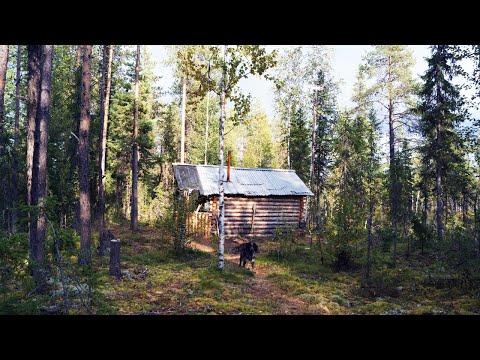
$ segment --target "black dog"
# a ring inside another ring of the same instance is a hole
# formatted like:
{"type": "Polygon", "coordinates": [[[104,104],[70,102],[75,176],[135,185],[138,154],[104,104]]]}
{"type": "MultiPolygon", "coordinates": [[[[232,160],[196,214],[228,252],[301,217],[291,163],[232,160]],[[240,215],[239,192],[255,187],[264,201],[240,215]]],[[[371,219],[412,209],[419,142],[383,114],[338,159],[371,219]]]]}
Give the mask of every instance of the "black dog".
{"type": "Polygon", "coordinates": [[[253,241],[248,242],[250,243],[244,243],[237,247],[240,251],[240,261],[239,266],[241,267],[243,261],[243,267],[245,268],[247,261],[250,261],[252,265],[252,270],[254,270],[255,258],[255,253],[258,252],[258,248],[257,244],[253,241]]]}

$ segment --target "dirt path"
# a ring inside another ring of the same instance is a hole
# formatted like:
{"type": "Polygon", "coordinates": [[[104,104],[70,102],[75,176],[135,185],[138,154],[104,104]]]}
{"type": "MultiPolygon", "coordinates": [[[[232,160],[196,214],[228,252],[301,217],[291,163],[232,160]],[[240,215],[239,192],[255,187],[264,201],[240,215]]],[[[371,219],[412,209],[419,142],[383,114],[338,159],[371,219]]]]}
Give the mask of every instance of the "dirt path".
{"type": "MultiPolygon", "coordinates": [[[[271,305],[273,310],[273,314],[283,315],[288,314],[292,315],[309,314],[329,314],[330,312],[326,306],[310,304],[300,298],[288,294],[277,286],[272,279],[267,276],[272,273],[271,269],[266,265],[257,263],[255,269],[255,275],[246,281],[246,291],[250,294],[259,302],[265,302],[271,305]]],[[[239,255],[234,253],[234,248],[238,243],[225,243],[225,260],[238,266],[239,255]]],[[[216,252],[216,249],[204,243],[196,242],[192,242],[191,246],[198,250],[210,253],[216,252]]]]}

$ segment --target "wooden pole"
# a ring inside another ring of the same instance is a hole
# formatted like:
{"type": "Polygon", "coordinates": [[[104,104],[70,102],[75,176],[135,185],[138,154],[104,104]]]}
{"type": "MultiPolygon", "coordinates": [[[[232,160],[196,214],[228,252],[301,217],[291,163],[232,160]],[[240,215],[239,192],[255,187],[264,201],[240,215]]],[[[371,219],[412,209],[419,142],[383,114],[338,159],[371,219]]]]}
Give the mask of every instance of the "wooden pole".
{"type": "Polygon", "coordinates": [[[252,208],[252,219],[251,232],[252,236],[254,232],[254,225],[256,210],[256,208],[255,203],[252,208]]]}
{"type": "Polygon", "coordinates": [[[227,176],[227,182],[230,182],[230,174],[231,158],[231,151],[228,151],[228,159],[227,176]]]}
{"type": "Polygon", "coordinates": [[[120,240],[118,240],[112,239],[110,242],[110,246],[111,250],[110,255],[110,275],[120,278],[121,277],[120,260],[120,240]]]}

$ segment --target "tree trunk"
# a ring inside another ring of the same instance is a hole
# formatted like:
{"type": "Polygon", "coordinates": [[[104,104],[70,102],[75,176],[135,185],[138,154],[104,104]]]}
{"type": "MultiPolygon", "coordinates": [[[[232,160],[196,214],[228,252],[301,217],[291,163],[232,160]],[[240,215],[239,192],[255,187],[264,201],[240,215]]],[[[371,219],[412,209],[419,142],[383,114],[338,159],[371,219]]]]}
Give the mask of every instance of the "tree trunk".
{"type": "Polygon", "coordinates": [[[440,164],[437,160],[436,169],[436,188],[437,206],[436,213],[437,221],[437,225],[438,241],[442,243],[443,235],[443,228],[442,217],[443,207],[442,200],[441,195],[442,197],[441,185],[442,187],[441,180],[441,171],[440,164]]]}
{"type": "Polygon", "coordinates": [[[8,49],[8,45],[0,45],[0,158],[2,157],[3,143],[3,123],[5,115],[5,85],[7,78],[8,49]]]}
{"type": "Polygon", "coordinates": [[[370,144],[370,150],[368,175],[367,179],[368,183],[368,191],[369,195],[368,206],[368,214],[367,225],[368,229],[367,252],[367,272],[366,276],[367,280],[370,278],[371,264],[371,258],[372,236],[372,226],[374,207],[374,201],[372,191],[373,185],[373,172],[375,153],[375,149],[373,141],[370,144]]]}
{"type": "MultiPolygon", "coordinates": [[[[390,187],[391,211],[392,224],[394,241],[393,261],[395,267],[397,256],[397,222],[398,210],[397,167],[395,153],[395,145],[394,122],[394,111],[393,94],[389,93],[388,116],[389,114],[389,165],[390,187]]],[[[392,58],[390,54],[388,57],[388,83],[390,86],[393,81],[391,76],[392,58]]]]}
{"type": "Polygon", "coordinates": [[[34,170],[34,176],[37,175],[36,183],[35,200],[35,204],[38,207],[36,220],[32,220],[33,227],[36,227],[36,237],[34,247],[34,254],[36,265],[34,268],[34,278],[37,285],[41,289],[43,285],[45,275],[44,262],[45,254],[46,222],[45,205],[47,190],[47,155],[48,133],[48,127],[50,107],[50,97],[53,49],[53,45],[43,45],[42,50],[40,93],[37,114],[38,146],[34,156],[34,167],[38,168],[34,170]]]}
{"type": "Polygon", "coordinates": [[[97,213],[99,236],[99,254],[102,254],[103,238],[103,219],[104,221],[103,213],[101,217],[102,209],[101,198],[103,194],[102,183],[102,144],[104,128],[104,112],[106,85],[107,59],[107,51],[108,45],[104,45],[102,48],[102,60],[101,77],[101,81],[99,89],[100,100],[99,113],[99,136],[97,142],[97,165],[98,169],[97,190],[97,213]]]}
{"type": "Polygon", "coordinates": [[[423,192],[424,202],[424,207],[422,223],[424,228],[426,228],[427,224],[428,208],[428,194],[425,188],[423,192]]]}
{"type": "Polygon", "coordinates": [[[287,111],[287,165],[288,169],[291,169],[290,147],[291,127],[291,109],[290,104],[288,104],[287,111]]]}
{"type": "Polygon", "coordinates": [[[420,197],[420,190],[418,190],[417,193],[415,204],[414,212],[415,214],[416,215],[418,211],[418,205],[420,197]]]}
{"type": "Polygon", "coordinates": [[[224,188],[224,138],[225,116],[226,79],[227,72],[226,59],[226,45],[223,46],[223,66],[221,86],[222,86],[220,100],[219,148],[219,219],[218,223],[219,231],[218,265],[219,270],[223,270],[224,266],[224,253],[225,231],[224,223],[225,217],[224,188]]]}
{"type": "Polygon", "coordinates": [[[82,55],[83,47],[82,45],[77,45],[76,50],[76,66],[77,68],[81,66],[82,55]]]}
{"type": "Polygon", "coordinates": [[[139,73],[140,51],[140,45],[137,45],[136,61],[135,72],[135,105],[134,116],[133,139],[132,169],[132,187],[131,210],[131,231],[138,231],[138,131],[139,91],[139,73]]]}
{"type": "MultiPolygon", "coordinates": [[[[315,89],[314,92],[313,112],[312,129],[311,138],[310,171],[308,185],[309,189],[311,189],[313,179],[314,171],[315,139],[316,117],[317,103],[315,95],[315,89]]],[[[306,204],[307,214],[307,218],[310,219],[309,223],[311,224],[313,220],[310,201],[309,198],[311,197],[307,197],[306,204]]]]}
{"type": "MultiPolygon", "coordinates": [[[[102,139],[103,141],[104,116],[105,110],[104,112],[106,85],[107,59],[107,51],[108,45],[102,45],[102,58],[101,75],[101,79],[99,89],[100,100],[99,113],[99,136],[97,142],[97,162],[98,174],[96,187],[97,193],[96,206],[97,204],[97,213],[98,225],[99,231],[102,224],[99,215],[101,211],[100,208],[100,198],[102,174],[101,162],[102,160],[102,139]]],[[[99,249],[101,248],[102,242],[102,236],[100,233],[99,240],[99,249]]]]}
{"type": "Polygon", "coordinates": [[[13,165],[12,166],[12,208],[12,232],[15,233],[17,232],[17,216],[18,194],[18,175],[19,169],[18,165],[19,153],[19,128],[20,106],[20,85],[21,63],[21,45],[17,45],[17,56],[16,79],[16,90],[15,107],[14,140],[13,165]]]}
{"type": "MultiPolygon", "coordinates": [[[[74,98],[72,102],[73,114],[73,127],[75,128],[74,133],[69,139],[68,149],[70,161],[69,164],[69,171],[65,183],[66,187],[65,192],[67,196],[75,197],[75,201],[68,201],[66,207],[65,212],[67,216],[73,212],[74,220],[74,224],[79,224],[78,200],[76,192],[73,188],[75,171],[79,166],[79,151],[78,153],[80,128],[81,108],[82,78],[82,62],[81,64],[82,56],[83,46],[79,45],[76,50],[75,86],[74,98]]],[[[74,226],[75,230],[79,232],[78,226],[74,226]]]]}
{"type": "Polygon", "coordinates": [[[368,280],[370,276],[371,264],[371,256],[372,236],[372,229],[373,209],[373,202],[371,195],[372,196],[370,193],[369,207],[369,211],[367,223],[368,231],[367,255],[367,272],[366,277],[368,280]]]}
{"type": "Polygon", "coordinates": [[[468,196],[466,192],[463,193],[462,212],[462,218],[465,227],[467,230],[469,224],[468,219],[468,196]]]}
{"type": "Polygon", "coordinates": [[[106,72],[106,84],[102,81],[104,85],[104,90],[102,90],[102,105],[101,103],[102,115],[100,118],[99,153],[99,179],[98,206],[99,240],[100,242],[99,255],[104,256],[106,244],[105,233],[105,191],[106,169],[106,149],[107,141],[108,123],[109,105],[111,85],[111,73],[113,54],[113,45],[104,46],[104,59],[102,75],[103,78],[106,72]]]}
{"type": "Polygon", "coordinates": [[[474,230],[474,243],[476,244],[477,248],[477,258],[480,258],[480,248],[479,229],[478,216],[477,212],[478,200],[478,192],[475,193],[474,204],[474,230]]]}
{"type": "Polygon", "coordinates": [[[207,161],[208,143],[208,135],[209,117],[209,94],[207,91],[207,102],[206,119],[205,138],[205,149],[204,160],[204,164],[207,165],[207,161]]]}
{"type": "Polygon", "coordinates": [[[185,162],[185,136],[186,126],[185,122],[186,112],[186,80],[187,82],[186,75],[183,77],[182,94],[182,99],[181,120],[181,157],[180,162],[183,163],[185,162]]]}
{"type": "MultiPolygon", "coordinates": [[[[440,244],[443,239],[443,233],[442,212],[443,210],[442,197],[441,168],[441,163],[440,159],[436,158],[436,173],[435,180],[436,188],[437,206],[437,210],[436,214],[437,218],[437,228],[438,240],[440,244]]],[[[441,133],[441,119],[437,116],[435,120],[436,135],[436,139],[435,139],[437,151],[441,149],[442,144],[441,133]]],[[[441,90],[439,84],[437,84],[437,93],[436,95],[437,99],[437,103],[440,102],[441,96],[441,90]]]]}
{"type": "Polygon", "coordinates": [[[91,262],[91,256],[90,219],[91,221],[90,206],[89,179],[89,143],[90,121],[90,99],[91,67],[92,45],[84,45],[82,57],[81,110],[79,137],[79,176],[80,198],[80,255],[77,262],[81,265],[89,265],[91,262]]]}
{"type": "MultiPolygon", "coordinates": [[[[28,57],[27,114],[27,144],[26,165],[27,187],[27,197],[26,201],[28,205],[36,205],[36,193],[37,175],[35,170],[35,177],[33,176],[34,164],[34,149],[38,147],[38,133],[36,125],[36,117],[40,91],[41,69],[40,65],[41,57],[41,45],[27,45],[28,57]]],[[[35,261],[36,227],[36,217],[29,210],[29,263],[31,268],[33,268],[35,261]]],[[[38,164],[38,153],[36,163],[38,164]]]]}

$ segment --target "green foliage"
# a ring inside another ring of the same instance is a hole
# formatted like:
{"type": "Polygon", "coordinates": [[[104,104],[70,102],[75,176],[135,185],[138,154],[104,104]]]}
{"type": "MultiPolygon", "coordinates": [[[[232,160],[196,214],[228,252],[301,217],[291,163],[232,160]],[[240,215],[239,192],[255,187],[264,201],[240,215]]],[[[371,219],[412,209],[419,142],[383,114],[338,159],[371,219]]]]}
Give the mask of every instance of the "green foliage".
{"type": "Polygon", "coordinates": [[[268,120],[266,115],[257,103],[255,110],[249,115],[245,121],[246,132],[245,145],[242,162],[242,166],[257,168],[276,168],[279,166],[276,162],[276,145],[273,141],[268,120]]]}
{"type": "MultiPolygon", "coordinates": [[[[458,130],[457,126],[466,119],[467,115],[463,106],[464,100],[460,93],[458,86],[453,84],[452,80],[458,68],[451,48],[445,44],[431,47],[432,53],[428,61],[429,66],[423,78],[424,82],[420,95],[422,100],[418,107],[418,111],[421,117],[419,121],[423,143],[420,149],[422,156],[424,183],[435,178],[435,185],[437,204],[442,201],[445,193],[455,198],[457,192],[464,192],[465,186],[470,182],[468,166],[465,156],[464,140],[458,130]]],[[[437,219],[437,230],[441,227],[441,219],[437,219]]],[[[441,241],[441,232],[437,231],[439,239],[441,241]]],[[[441,213],[442,207],[436,210],[441,213]]]]}
{"type": "Polygon", "coordinates": [[[224,88],[225,90],[225,97],[233,103],[234,107],[234,114],[233,116],[234,124],[237,124],[245,119],[246,115],[250,112],[251,96],[242,94],[238,85],[241,80],[251,75],[263,76],[267,79],[273,79],[265,72],[276,64],[276,49],[269,54],[263,46],[255,45],[243,45],[229,46],[225,45],[221,47],[217,46],[207,46],[203,48],[207,55],[208,61],[189,61],[187,66],[181,67],[184,73],[188,75],[200,84],[198,91],[196,93],[197,96],[204,97],[207,92],[211,91],[220,96],[224,88]],[[210,77],[211,73],[219,73],[225,71],[226,75],[224,84],[220,77],[210,77]],[[223,48],[223,54],[220,53],[223,48]]]}
{"type": "MultiPolygon", "coordinates": [[[[218,163],[221,79],[224,68],[226,76],[225,158],[231,150],[233,166],[286,168],[288,154],[291,166],[315,194],[309,200],[307,231],[313,242],[307,246],[293,229],[278,230],[268,251],[259,255],[259,267],[278,283],[272,289],[316,308],[324,306],[334,313],[435,313],[440,308],[447,312],[475,313],[478,308],[472,288],[479,270],[478,259],[479,218],[478,205],[479,142],[476,138],[477,121],[468,119],[467,111],[474,106],[461,96],[457,75],[462,75],[478,88],[478,60],[471,75],[458,66],[460,58],[478,59],[478,47],[433,46],[421,89],[412,74],[413,55],[406,45],[378,45],[364,57],[354,89],[355,107],[338,113],[336,100],[339,85],[332,76],[331,55],[325,46],[289,47],[278,56],[259,45],[227,46],[223,57],[223,46],[191,45],[170,47],[169,65],[174,69],[174,84],[165,100],[154,62],[146,50],[142,53],[140,80],[140,149],[139,218],[146,229],[150,224],[156,237],[147,241],[142,234],[120,233],[125,255],[122,265],[154,268],[152,280],[124,278],[116,283],[108,276],[105,260],[95,260],[92,269],[74,266],[78,251],[78,202],[77,145],[81,70],[77,65],[78,46],[55,45],[49,125],[46,264],[49,280],[47,295],[38,295],[28,269],[28,214],[35,215],[36,208],[25,205],[27,58],[23,50],[20,90],[21,95],[18,182],[13,175],[16,47],[12,45],[8,62],[2,158],[0,162],[0,313],[39,313],[42,305],[57,306],[60,313],[64,302],[59,265],[64,267],[67,287],[72,291],[73,313],[131,313],[171,307],[183,312],[201,313],[214,306],[213,312],[275,312],[272,299],[257,301],[244,285],[244,277],[254,281],[256,275],[236,268],[226,260],[228,272],[215,272],[212,257],[187,248],[194,236],[184,227],[186,214],[193,209],[195,193],[182,205],[173,194],[175,189],[172,164],[179,160],[181,87],[184,78],[187,86],[186,123],[186,160],[190,163],[218,163]],[[269,119],[259,102],[239,90],[243,80],[252,75],[274,80],[276,119],[269,119]],[[392,100],[395,156],[390,163],[383,147],[386,126],[380,124],[392,100]],[[445,236],[442,245],[435,241],[436,227],[435,177],[438,166],[441,173],[441,202],[445,236]],[[359,269],[355,265],[365,265],[374,264],[367,295],[358,296],[359,269]],[[395,241],[398,248],[399,271],[393,269],[389,254],[395,241]],[[172,285],[171,299],[153,292],[166,284],[172,285]],[[12,234],[12,211],[18,210],[18,234],[12,234]],[[153,298],[128,305],[131,294],[153,298]],[[16,187],[19,191],[19,203],[15,206],[10,196],[16,187]],[[422,98],[414,114],[412,110],[417,92],[422,98]],[[445,290],[442,281],[462,283],[445,290]],[[393,199],[396,207],[396,229],[392,224],[393,199]],[[80,296],[75,289],[86,285],[87,292],[80,296]],[[113,288],[125,302],[108,293],[113,288]],[[441,307],[442,302],[451,302],[452,310],[441,307]],[[332,273],[332,267],[337,270],[349,269],[348,273],[332,273]],[[368,238],[371,252],[367,259],[368,238]],[[312,134],[316,141],[311,149],[312,134]],[[415,132],[422,138],[410,137],[415,132]],[[405,285],[409,290],[396,289],[405,285]]],[[[108,135],[106,194],[107,227],[120,225],[130,215],[132,129],[133,125],[135,47],[115,45],[114,52],[108,135]]],[[[92,203],[92,229],[95,230],[102,46],[93,46],[89,180],[92,203]]],[[[209,244],[215,249],[219,243],[215,234],[209,244]]],[[[92,250],[99,236],[92,231],[92,250]]]]}
{"type": "Polygon", "coordinates": [[[374,80],[373,84],[365,89],[364,95],[371,101],[379,101],[385,104],[391,99],[395,99],[395,102],[401,106],[405,106],[409,107],[414,106],[414,94],[418,87],[418,83],[414,80],[412,71],[415,61],[412,50],[404,45],[374,45],[372,50],[364,56],[364,64],[360,67],[360,71],[364,74],[366,78],[374,80]]]}
{"type": "MultiPolygon", "coordinates": [[[[129,216],[130,193],[126,198],[122,196],[125,189],[131,187],[130,165],[132,148],[134,96],[131,82],[126,80],[134,77],[134,59],[135,55],[132,48],[127,47],[121,47],[115,51],[120,52],[116,70],[112,76],[112,91],[109,116],[106,197],[107,201],[115,206],[117,216],[129,216]],[[116,202],[110,201],[116,198],[116,202]]],[[[166,125],[167,130],[174,123],[172,108],[164,110],[159,98],[162,90],[155,85],[159,78],[153,73],[154,65],[148,52],[144,51],[141,56],[141,67],[139,97],[139,172],[141,193],[139,201],[140,207],[149,208],[149,204],[153,199],[157,199],[160,191],[159,184],[164,170],[162,164],[174,154],[174,139],[171,135],[167,138],[169,142],[163,148],[167,151],[159,154],[155,153],[155,146],[159,145],[154,131],[164,131],[166,125]],[[161,122],[165,119],[165,124],[161,122]]],[[[147,211],[145,219],[140,212],[139,221],[152,221],[151,213],[147,211]]]]}
{"type": "Polygon", "coordinates": [[[295,170],[296,174],[305,182],[308,182],[310,162],[309,160],[310,150],[310,143],[308,135],[306,136],[308,132],[306,115],[304,111],[301,107],[297,108],[294,107],[292,111],[290,141],[290,146],[291,168],[295,170]]]}
{"type": "Polygon", "coordinates": [[[14,235],[10,235],[2,232],[0,232],[0,292],[4,292],[8,291],[9,287],[8,285],[11,280],[19,279],[19,276],[24,269],[28,258],[28,234],[20,233],[14,235]]]}
{"type": "Polygon", "coordinates": [[[413,233],[415,237],[417,248],[420,248],[423,254],[425,248],[429,248],[433,242],[434,230],[432,226],[427,224],[427,225],[423,224],[417,216],[413,216],[412,221],[412,225],[413,233]]]}
{"type": "Polygon", "coordinates": [[[269,255],[277,258],[278,261],[283,260],[288,260],[292,258],[293,254],[292,249],[294,249],[295,239],[297,235],[295,229],[291,227],[285,226],[283,227],[279,227],[275,229],[273,238],[276,244],[276,249],[269,251],[269,255]]]}
{"type": "Polygon", "coordinates": [[[335,231],[334,237],[338,256],[351,253],[350,248],[366,238],[365,223],[367,215],[367,204],[365,200],[367,195],[365,169],[368,163],[369,150],[366,141],[365,131],[366,131],[365,120],[360,118],[354,119],[347,113],[342,113],[339,117],[335,129],[334,150],[335,154],[333,176],[332,181],[338,185],[334,197],[335,231]]]}

